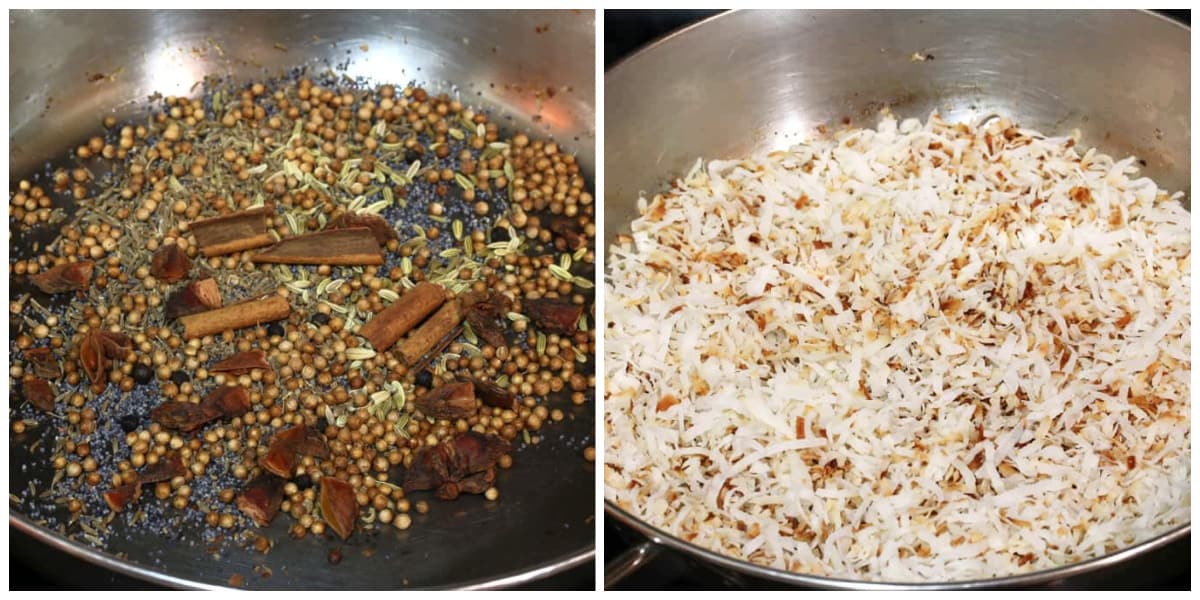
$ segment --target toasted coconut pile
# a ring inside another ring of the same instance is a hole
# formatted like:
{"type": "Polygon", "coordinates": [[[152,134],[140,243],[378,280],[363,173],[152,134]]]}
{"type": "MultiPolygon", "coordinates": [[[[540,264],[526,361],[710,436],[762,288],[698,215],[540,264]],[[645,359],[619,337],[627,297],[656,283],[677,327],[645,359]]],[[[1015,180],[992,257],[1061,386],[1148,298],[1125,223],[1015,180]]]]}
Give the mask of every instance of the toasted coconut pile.
{"type": "Polygon", "coordinates": [[[999,118],[979,128],[945,123],[935,114],[925,123],[884,117],[876,130],[849,130],[783,151],[741,160],[700,163],[667,193],[640,201],[641,216],[611,253],[606,310],[606,496],[634,515],[696,544],[764,565],[818,575],[893,581],[966,580],[1039,570],[1106,554],[1188,522],[1190,509],[1190,215],[1179,200],[1138,175],[1133,157],[1118,161],[1093,149],[1080,154],[1074,137],[1047,137],[999,118]]]}

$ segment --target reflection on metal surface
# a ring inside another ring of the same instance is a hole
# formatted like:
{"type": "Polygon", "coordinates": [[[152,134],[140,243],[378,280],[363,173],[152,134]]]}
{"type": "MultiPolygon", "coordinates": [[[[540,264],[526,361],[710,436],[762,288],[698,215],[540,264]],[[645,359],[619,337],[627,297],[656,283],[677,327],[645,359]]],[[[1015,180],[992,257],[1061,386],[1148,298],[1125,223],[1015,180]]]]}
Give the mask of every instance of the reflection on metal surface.
{"type": "Polygon", "coordinates": [[[661,552],[662,546],[653,542],[645,542],[629,549],[605,565],[604,589],[611,589],[624,579],[650,562],[661,552]]]}

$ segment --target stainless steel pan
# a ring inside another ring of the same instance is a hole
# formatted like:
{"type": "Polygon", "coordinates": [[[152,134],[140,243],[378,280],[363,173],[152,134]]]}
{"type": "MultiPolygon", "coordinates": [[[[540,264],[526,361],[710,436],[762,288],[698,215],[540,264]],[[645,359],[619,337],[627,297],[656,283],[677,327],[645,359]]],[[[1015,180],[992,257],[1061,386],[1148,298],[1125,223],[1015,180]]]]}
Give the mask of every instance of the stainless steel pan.
{"type": "MultiPolygon", "coordinates": [[[[352,77],[401,84],[415,81],[489,110],[503,128],[552,136],[577,155],[590,179],[594,163],[594,13],[590,11],[345,11],[275,12],[241,11],[187,12],[160,11],[32,12],[10,14],[10,178],[14,181],[41,172],[46,161],[60,163],[71,149],[97,132],[101,115],[115,105],[120,119],[138,116],[149,94],[188,95],[206,74],[228,75],[241,80],[279,74],[282,70],[305,65],[318,69],[335,66],[352,77]],[[538,98],[547,86],[571,88],[550,98],[538,98]]],[[[233,573],[245,576],[245,587],[360,588],[449,587],[495,587],[519,584],[588,562],[594,553],[594,470],[581,459],[581,449],[593,440],[594,422],[591,406],[570,409],[570,402],[558,402],[572,417],[546,429],[544,443],[517,452],[517,466],[501,474],[502,501],[488,504],[480,497],[465,497],[452,504],[437,502],[406,531],[386,530],[376,535],[358,534],[342,547],[344,558],[336,568],[326,561],[333,542],[311,536],[297,542],[286,535],[287,518],[279,518],[266,533],[278,542],[269,554],[228,548],[216,561],[191,531],[179,531],[175,539],[124,531],[103,551],[70,540],[26,517],[28,507],[10,503],[10,524],[42,543],[120,572],[167,585],[185,587],[224,587],[233,573]],[[270,578],[255,576],[255,566],[271,570],[270,578]]],[[[21,490],[33,479],[49,480],[48,456],[27,450],[49,427],[9,439],[10,490],[21,490]]]]}
{"type": "MultiPolygon", "coordinates": [[[[608,244],[617,233],[628,233],[639,192],[655,192],[688,169],[696,160],[737,156],[766,148],[782,148],[823,124],[873,126],[882,107],[888,106],[897,114],[925,119],[935,109],[951,120],[978,121],[994,114],[1012,115],[1022,124],[1050,132],[1082,131],[1083,142],[1119,156],[1133,154],[1145,161],[1143,172],[1171,191],[1190,193],[1190,32],[1186,27],[1148,12],[879,11],[747,11],[721,14],[661,40],[614,67],[606,75],[605,168],[605,233],[608,244]],[[912,61],[915,52],[928,60],[912,61]]],[[[1090,572],[1133,560],[1152,561],[1151,552],[1189,535],[1188,524],[1139,545],[1093,560],[1032,574],[981,581],[892,585],[811,576],[775,570],[710,552],[652,527],[608,502],[606,514],[646,536],[649,540],[607,565],[606,586],[648,562],[662,546],[754,576],[794,585],[839,588],[1030,586],[1086,576],[1090,572]]]]}

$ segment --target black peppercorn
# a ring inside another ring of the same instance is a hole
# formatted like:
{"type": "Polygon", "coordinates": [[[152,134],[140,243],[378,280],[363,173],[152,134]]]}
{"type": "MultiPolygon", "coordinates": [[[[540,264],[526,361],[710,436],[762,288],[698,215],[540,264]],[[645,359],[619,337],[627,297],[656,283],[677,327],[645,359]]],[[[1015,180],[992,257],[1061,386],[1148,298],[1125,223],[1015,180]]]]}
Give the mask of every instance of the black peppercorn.
{"type": "Polygon", "coordinates": [[[428,389],[432,387],[432,376],[430,372],[426,370],[422,370],[417,373],[414,381],[415,385],[428,389]]]}
{"type": "Polygon", "coordinates": [[[119,424],[123,431],[127,433],[134,431],[139,427],[141,420],[137,415],[129,414],[119,418],[119,424]]]}
{"type": "Polygon", "coordinates": [[[286,332],[284,327],[281,323],[277,322],[273,322],[267,326],[267,333],[269,337],[283,337],[286,332]]]}
{"type": "Polygon", "coordinates": [[[313,483],[311,477],[306,473],[296,477],[293,482],[299,490],[306,490],[312,487],[313,483]]]}
{"type": "Polygon", "coordinates": [[[315,313],[310,317],[310,321],[318,326],[327,325],[330,320],[330,315],[323,313],[315,313]]]}
{"type": "Polygon", "coordinates": [[[172,372],[170,376],[170,380],[177,385],[181,385],[184,383],[189,382],[191,378],[189,374],[182,370],[177,370],[172,372]]]}
{"type": "Polygon", "coordinates": [[[138,363],[132,368],[132,376],[135,382],[139,385],[144,385],[150,383],[154,376],[154,372],[152,368],[144,364],[138,363]]]}
{"type": "Polygon", "coordinates": [[[416,150],[411,148],[406,150],[404,155],[405,161],[411,164],[421,158],[421,154],[416,150]]]}
{"type": "Polygon", "coordinates": [[[491,239],[492,243],[510,241],[510,236],[507,228],[496,227],[491,230],[491,239]]]}

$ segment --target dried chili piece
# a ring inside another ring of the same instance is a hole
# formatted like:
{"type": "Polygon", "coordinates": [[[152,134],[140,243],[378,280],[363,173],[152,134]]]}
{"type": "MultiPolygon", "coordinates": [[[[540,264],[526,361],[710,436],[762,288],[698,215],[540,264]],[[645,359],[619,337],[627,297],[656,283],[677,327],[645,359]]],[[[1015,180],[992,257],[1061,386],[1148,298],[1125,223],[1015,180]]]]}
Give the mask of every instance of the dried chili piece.
{"type": "Polygon", "coordinates": [[[34,407],[44,412],[53,412],[56,403],[54,403],[56,394],[50,383],[44,379],[38,377],[26,376],[22,382],[22,392],[26,400],[34,407]]]}
{"type": "Polygon", "coordinates": [[[460,489],[458,483],[454,481],[450,481],[442,484],[435,491],[435,497],[441,500],[455,500],[460,494],[460,489]]]}
{"type": "Polygon", "coordinates": [[[191,268],[191,261],[184,250],[174,243],[162,245],[153,255],[150,270],[151,275],[160,280],[169,283],[178,281],[186,277],[191,268]]]}
{"type": "Polygon", "coordinates": [[[320,484],[320,503],[322,516],[331,529],[343,539],[347,539],[353,532],[358,516],[358,505],[353,487],[348,483],[332,477],[322,477],[320,484]]]}
{"type": "Polygon", "coordinates": [[[240,511],[252,518],[258,526],[265,527],[269,525],[278,513],[283,499],[285,483],[283,479],[271,474],[263,473],[250,481],[236,499],[236,504],[240,511]]]}
{"type": "Polygon", "coordinates": [[[124,358],[132,348],[132,343],[129,337],[121,333],[108,331],[92,330],[82,339],[79,351],[79,358],[82,368],[92,383],[102,385],[107,384],[107,378],[112,359],[124,358]]]}
{"type": "Polygon", "coordinates": [[[462,479],[458,484],[459,491],[463,493],[479,494],[483,493],[494,484],[495,478],[495,472],[493,468],[492,468],[470,475],[462,479]]]}
{"type": "Polygon", "coordinates": [[[227,418],[239,417],[247,413],[252,406],[249,393],[245,387],[237,386],[222,386],[210,392],[201,402],[200,406],[216,412],[220,417],[227,418]]]}
{"type": "Polygon", "coordinates": [[[113,512],[120,512],[139,497],[141,492],[141,484],[136,481],[133,483],[122,485],[106,491],[102,493],[102,498],[113,512]]]}
{"type": "Polygon", "coordinates": [[[124,358],[132,349],[132,342],[129,336],[118,332],[106,331],[93,332],[96,337],[104,356],[109,359],[117,359],[124,358]]]}
{"type": "Polygon", "coordinates": [[[408,469],[404,472],[403,487],[406,491],[415,491],[435,489],[449,478],[446,462],[446,455],[441,444],[433,447],[427,446],[421,448],[417,453],[408,469]]]}
{"type": "Polygon", "coordinates": [[[238,375],[250,372],[255,369],[264,369],[268,370],[272,368],[270,364],[266,359],[266,352],[262,350],[254,350],[250,351],[239,352],[211,366],[208,370],[213,373],[227,373],[238,375]]]}
{"type": "Polygon", "coordinates": [[[107,383],[107,365],[103,352],[95,336],[89,333],[83,337],[79,349],[79,359],[81,368],[93,384],[107,383]]]}
{"type": "Polygon", "coordinates": [[[223,301],[215,279],[207,278],[195,281],[168,297],[165,308],[165,315],[169,320],[222,307],[223,301]]]}
{"type": "Polygon", "coordinates": [[[563,239],[569,248],[574,250],[582,247],[586,244],[587,240],[582,234],[582,230],[577,220],[566,217],[554,215],[549,218],[548,229],[555,234],[563,239]]]}
{"type": "Polygon", "coordinates": [[[452,499],[462,492],[477,493],[472,491],[486,481],[490,484],[481,489],[486,490],[491,484],[487,477],[474,477],[493,469],[500,456],[510,451],[511,447],[507,441],[497,436],[468,431],[447,442],[431,447],[425,447],[420,450],[405,473],[403,486],[406,491],[434,490],[439,498],[452,499]]]}
{"type": "Polygon", "coordinates": [[[472,378],[468,380],[473,385],[476,396],[481,400],[484,405],[503,409],[514,410],[517,408],[517,396],[506,389],[492,382],[476,378],[472,378]]]}
{"type": "Polygon", "coordinates": [[[151,419],[166,428],[178,430],[184,432],[193,432],[221,416],[220,412],[213,407],[184,402],[166,402],[153,409],[150,414],[151,419]]]}
{"type": "Polygon", "coordinates": [[[504,322],[503,318],[511,309],[512,302],[505,294],[493,293],[481,294],[469,293],[462,296],[462,303],[466,312],[466,319],[474,332],[487,343],[495,347],[505,346],[507,342],[504,335],[504,322]]]}
{"type": "Polygon", "coordinates": [[[73,263],[64,263],[30,277],[31,282],[43,292],[51,294],[85,289],[90,285],[94,266],[94,261],[80,261],[73,263]]]}
{"type": "Polygon", "coordinates": [[[576,331],[578,322],[583,313],[584,307],[566,300],[541,298],[543,299],[526,300],[523,303],[524,309],[528,316],[532,319],[539,329],[549,333],[556,333],[562,335],[571,335],[576,331]]]}
{"type": "Polygon", "coordinates": [[[301,456],[312,456],[324,459],[329,458],[330,452],[327,442],[322,434],[306,426],[296,426],[277,433],[271,441],[267,453],[260,463],[262,467],[270,472],[285,478],[292,478],[301,456]]]}
{"type": "Polygon", "coordinates": [[[509,442],[498,436],[482,434],[474,431],[468,431],[455,437],[448,445],[452,451],[449,463],[451,476],[460,479],[468,475],[486,470],[493,467],[500,457],[512,450],[509,442]]]}
{"type": "Polygon", "coordinates": [[[35,375],[47,379],[56,379],[62,375],[62,370],[60,365],[55,357],[51,348],[45,347],[33,348],[24,351],[23,356],[32,369],[35,375]]]}
{"type": "Polygon", "coordinates": [[[182,458],[176,453],[172,453],[164,456],[157,462],[151,465],[147,465],[142,471],[138,473],[137,482],[144,484],[156,483],[164,481],[169,481],[177,477],[185,476],[188,472],[187,468],[183,464],[182,458]]]}
{"type": "Polygon", "coordinates": [[[469,382],[455,382],[446,384],[424,394],[415,401],[417,407],[425,416],[437,419],[455,419],[466,418],[476,413],[475,387],[469,382]]]}

